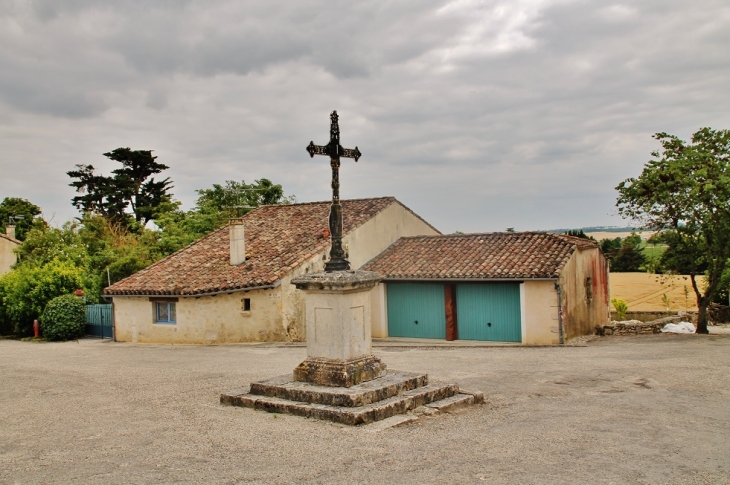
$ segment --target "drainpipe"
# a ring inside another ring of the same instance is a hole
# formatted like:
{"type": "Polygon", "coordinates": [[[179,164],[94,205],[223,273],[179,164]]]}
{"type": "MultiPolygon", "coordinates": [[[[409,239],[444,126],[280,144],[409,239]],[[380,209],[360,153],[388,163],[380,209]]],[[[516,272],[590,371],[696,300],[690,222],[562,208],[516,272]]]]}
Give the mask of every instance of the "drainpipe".
{"type": "Polygon", "coordinates": [[[559,342],[560,346],[564,344],[564,331],[563,322],[562,299],[562,292],[561,287],[557,281],[555,284],[555,288],[557,292],[558,304],[558,312],[559,342]]]}

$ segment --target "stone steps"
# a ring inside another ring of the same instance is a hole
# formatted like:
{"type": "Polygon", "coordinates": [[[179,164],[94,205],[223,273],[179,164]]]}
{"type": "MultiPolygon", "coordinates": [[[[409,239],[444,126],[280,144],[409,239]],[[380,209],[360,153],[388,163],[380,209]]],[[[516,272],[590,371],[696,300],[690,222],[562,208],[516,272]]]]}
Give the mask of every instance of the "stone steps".
{"type": "Polygon", "coordinates": [[[423,375],[393,371],[389,371],[388,376],[347,388],[319,386],[293,381],[291,375],[276,378],[252,384],[249,393],[242,389],[233,390],[221,395],[220,402],[226,405],[245,407],[276,413],[283,413],[331,421],[348,425],[362,425],[385,419],[412,411],[419,407],[426,406],[435,411],[448,412],[464,406],[484,402],[482,393],[460,392],[458,385],[433,382],[429,384],[427,375],[423,375]]]}
{"type": "Polygon", "coordinates": [[[428,375],[394,371],[389,371],[386,376],[347,388],[315,385],[304,382],[294,381],[291,375],[286,375],[263,381],[252,383],[249,392],[254,395],[273,397],[307,403],[322,404],[335,406],[354,407],[362,406],[383,400],[417,388],[422,387],[428,384],[428,375]]]}
{"type": "Polygon", "coordinates": [[[474,404],[481,404],[485,401],[482,392],[470,393],[459,392],[461,393],[440,400],[425,404],[425,407],[433,409],[439,412],[452,412],[474,404]]]}

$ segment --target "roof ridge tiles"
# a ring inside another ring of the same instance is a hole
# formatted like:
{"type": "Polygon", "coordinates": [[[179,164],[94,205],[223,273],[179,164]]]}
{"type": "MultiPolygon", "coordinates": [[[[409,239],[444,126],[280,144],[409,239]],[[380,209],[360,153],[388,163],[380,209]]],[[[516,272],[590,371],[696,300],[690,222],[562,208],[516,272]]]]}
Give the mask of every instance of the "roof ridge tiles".
{"type": "Polygon", "coordinates": [[[575,250],[598,246],[594,243],[547,232],[526,231],[522,232],[501,232],[458,234],[434,236],[415,236],[401,238],[380,254],[364,265],[363,269],[380,272],[387,278],[396,275],[402,279],[417,279],[426,274],[433,278],[465,278],[469,279],[492,278],[526,279],[543,278],[556,278],[575,250]],[[413,271],[414,262],[418,263],[419,272],[413,271]]]}

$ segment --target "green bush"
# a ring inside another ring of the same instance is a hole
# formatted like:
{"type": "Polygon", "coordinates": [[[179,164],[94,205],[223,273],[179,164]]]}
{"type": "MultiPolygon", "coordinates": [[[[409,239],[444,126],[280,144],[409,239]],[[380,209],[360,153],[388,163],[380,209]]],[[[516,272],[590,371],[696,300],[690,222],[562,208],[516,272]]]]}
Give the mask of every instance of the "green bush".
{"type": "Polygon", "coordinates": [[[617,321],[623,321],[628,310],[628,306],[626,301],[622,299],[612,298],[611,302],[617,314],[617,321]]]}
{"type": "Polygon", "coordinates": [[[3,308],[0,314],[8,323],[14,327],[14,333],[22,335],[32,335],[32,324],[34,319],[38,319],[46,306],[53,298],[70,293],[79,288],[84,289],[83,278],[83,271],[71,263],[55,260],[40,267],[30,266],[20,264],[0,278],[0,304],[3,308]]]}
{"type": "Polygon", "coordinates": [[[86,319],[86,306],[82,299],[72,294],[68,294],[53,298],[46,306],[40,320],[42,336],[49,340],[69,340],[83,337],[85,329],[86,319]]]}

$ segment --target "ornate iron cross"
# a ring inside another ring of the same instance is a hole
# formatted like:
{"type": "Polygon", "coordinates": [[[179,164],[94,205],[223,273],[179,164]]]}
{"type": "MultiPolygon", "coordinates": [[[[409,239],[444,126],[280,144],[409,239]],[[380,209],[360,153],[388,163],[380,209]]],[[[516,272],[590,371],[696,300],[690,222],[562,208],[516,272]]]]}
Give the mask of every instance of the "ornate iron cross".
{"type": "Polygon", "coordinates": [[[345,255],[342,244],[343,220],[339,192],[339,176],[340,158],[353,158],[356,163],[362,154],[357,147],[350,149],[343,148],[340,144],[340,135],[337,112],[333,111],[330,116],[331,120],[330,137],[330,142],[326,146],[315,145],[312,140],[306,149],[312,159],[315,154],[329,156],[332,170],[332,203],[329,218],[329,225],[331,240],[330,260],[325,264],[325,272],[340,271],[350,269],[350,264],[345,255]]]}

